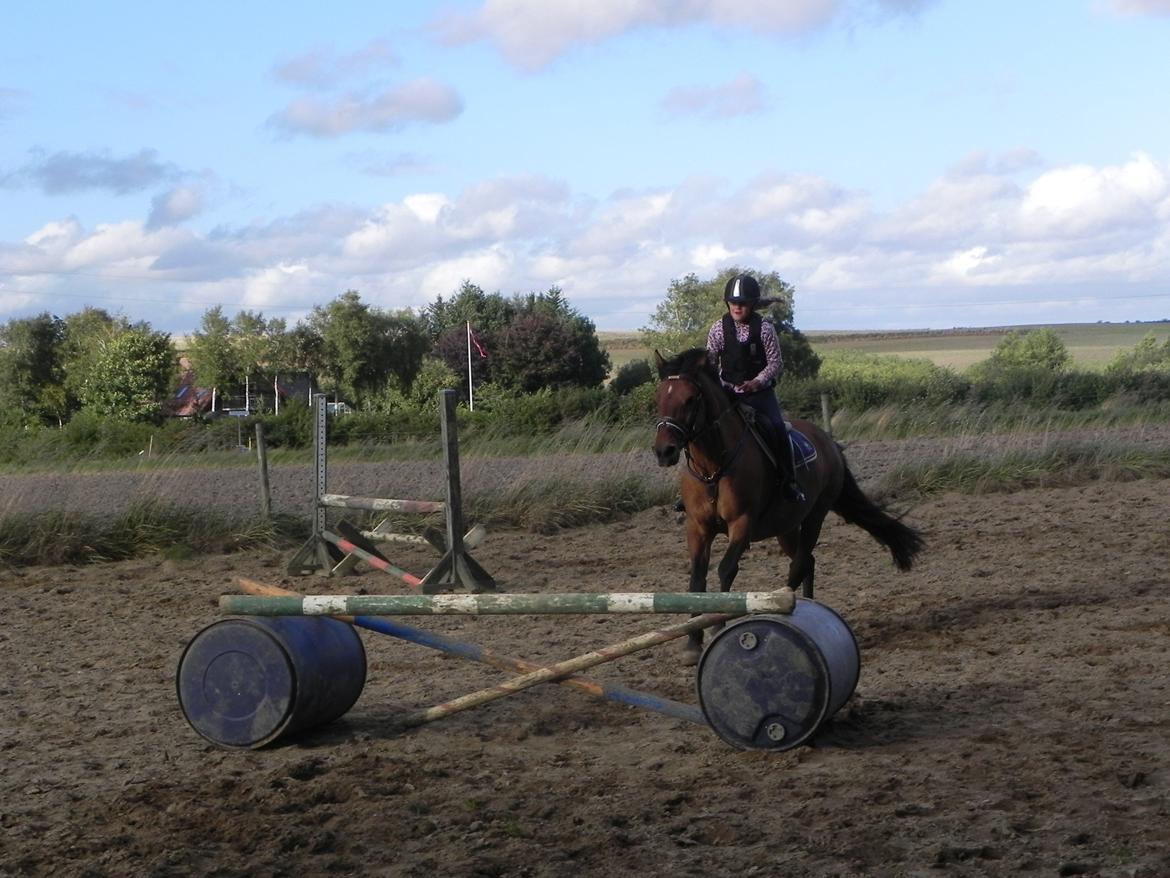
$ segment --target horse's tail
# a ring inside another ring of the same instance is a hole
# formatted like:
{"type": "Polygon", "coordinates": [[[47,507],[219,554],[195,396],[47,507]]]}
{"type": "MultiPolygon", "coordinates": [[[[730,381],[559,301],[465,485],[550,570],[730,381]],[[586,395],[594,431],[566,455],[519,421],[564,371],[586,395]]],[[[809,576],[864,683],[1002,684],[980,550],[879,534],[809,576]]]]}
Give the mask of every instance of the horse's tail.
{"type": "Polygon", "coordinates": [[[861,527],[879,542],[888,548],[897,567],[903,571],[911,569],[915,557],[924,545],[924,537],[919,531],[902,522],[900,516],[891,515],[883,505],[869,498],[858,485],[847,466],[845,466],[843,489],[831,509],[849,523],[861,527]]]}

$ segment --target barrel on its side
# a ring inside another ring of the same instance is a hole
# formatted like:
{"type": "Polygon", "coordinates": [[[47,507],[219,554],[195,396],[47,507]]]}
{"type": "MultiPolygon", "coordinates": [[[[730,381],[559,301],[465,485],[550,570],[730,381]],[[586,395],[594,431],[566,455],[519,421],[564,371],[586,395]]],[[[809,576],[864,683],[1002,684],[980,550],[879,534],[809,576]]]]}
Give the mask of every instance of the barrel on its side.
{"type": "Polygon", "coordinates": [[[718,633],[705,648],[698,667],[697,686],[701,708],[712,729],[726,742],[740,749],[786,750],[808,742],[818,730],[848,699],[856,687],[860,670],[860,656],[856,639],[845,621],[829,607],[812,600],[798,599],[792,615],[753,615],[735,621],[718,633]]]}
{"type": "Polygon", "coordinates": [[[222,619],[201,630],[187,645],[179,664],[176,682],[180,704],[190,725],[202,736],[222,746],[257,749],[282,737],[331,722],[349,710],[362,692],[366,675],[366,656],[360,637],[350,624],[327,618],[289,617],[222,619]]]}

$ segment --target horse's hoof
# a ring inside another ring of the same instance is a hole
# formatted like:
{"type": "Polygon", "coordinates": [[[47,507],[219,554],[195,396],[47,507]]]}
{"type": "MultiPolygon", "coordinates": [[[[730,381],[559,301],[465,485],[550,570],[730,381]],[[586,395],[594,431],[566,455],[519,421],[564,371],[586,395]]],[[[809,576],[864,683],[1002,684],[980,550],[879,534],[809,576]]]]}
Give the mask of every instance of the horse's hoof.
{"type": "Polygon", "coordinates": [[[701,647],[687,645],[682,652],[682,663],[684,667],[691,667],[698,664],[701,653],[701,647]]]}

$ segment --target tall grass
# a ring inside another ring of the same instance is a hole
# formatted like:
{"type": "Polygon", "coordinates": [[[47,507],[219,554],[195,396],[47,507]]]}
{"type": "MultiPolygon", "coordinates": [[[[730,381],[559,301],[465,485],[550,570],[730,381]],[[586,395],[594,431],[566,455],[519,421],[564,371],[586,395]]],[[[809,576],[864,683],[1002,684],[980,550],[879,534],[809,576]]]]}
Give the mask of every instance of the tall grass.
{"type": "Polygon", "coordinates": [[[843,440],[891,440],[924,437],[974,436],[1027,432],[1042,433],[1058,431],[1136,427],[1170,422],[1170,402],[1141,402],[1124,397],[1114,397],[1095,409],[1068,410],[1052,406],[1039,406],[1023,400],[1004,403],[935,406],[918,404],[889,405],[863,410],[843,409],[832,414],[833,434],[843,440]]]}
{"type": "Polygon", "coordinates": [[[266,521],[153,502],[139,503],[114,517],[58,511],[42,513],[11,513],[0,519],[0,560],[10,565],[85,563],[112,561],[151,555],[177,559],[212,553],[222,553],[261,548],[277,548],[309,533],[306,524],[288,517],[279,517],[266,521]]]}
{"type": "Polygon", "coordinates": [[[954,453],[935,460],[900,466],[886,474],[881,481],[880,491],[884,496],[903,497],[926,497],[946,493],[974,494],[1005,493],[1028,489],[1065,487],[1097,481],[1123,482],[1146,478],[1170,478],[1170,449],[1140,449],[1122,445],[1101,444],[1096,446],[1067,445],[1029,451],[1013,450],[991,456],[966,453],[954,453]]]}

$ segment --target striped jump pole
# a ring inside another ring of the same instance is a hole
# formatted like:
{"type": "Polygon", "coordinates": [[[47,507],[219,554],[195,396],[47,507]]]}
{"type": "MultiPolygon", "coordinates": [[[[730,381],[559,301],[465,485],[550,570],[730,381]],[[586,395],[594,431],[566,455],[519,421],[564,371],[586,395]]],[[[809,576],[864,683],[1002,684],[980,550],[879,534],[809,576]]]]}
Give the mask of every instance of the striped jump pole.
{"type": "Polygon", "coordinates": [[[794,591],[786,587],[773,592],[715,593],[505,594],[497,593],[430,595],[344,595],[280,596],[222,595],[219,607],[226,613],[272,616],[324,615],[466,615],[672,613],[684,614],[717,613],[740,615],[751,613],[791,613],[796,605],[794,591]]]}
{"type": "Polygon", "coordinates": [[[411,587],[418,587],[423,583],[422,579],[369,552],[340,536],[325,529],[321,534],[322,539],[335,545],[344,552],[354,555],[373,567],[396,577],[411,587]]]}
{"type": "MultiPolygon", "coordinates": [[[[359,627],[503,670],[525,673],[541,670],[543,666],[535,663],[502,655],[482,646],[433,633],[392,620],[377,617],[340,615],[333,617],[359,627]]],[[[667,716],[706,726],[706,720],[698,707],[625,687],[603,683],[577,676],[571,676],[554,681],[560,684],[583,692],[591,696],[653,711],[667,716]]],[[[252,595],[275,596],[288,596],[296,593],[279,587],[240,577],[237,581],[244,591],[252,595]]]]}
{"type": "Polygon", "coordinates": [[[736,614],[709,613],[695,617],[686,622],[649,632],[532,672],[494,686],[407,715],[399,721],[402,728],[419,726],[514,694],[539,684],[556,680],[566,675],[576,673],[667,642],[735,618],[736,614]]]}
{"type": "Polygon", "coordinates": [[[370,511],[395,511],[425,514],[442,512],[446,507],[445,503],[438,501],[388,499],[332,494],[321,494],[318,499],[319,505],[334,508],[346,508],[370,511]]]}

